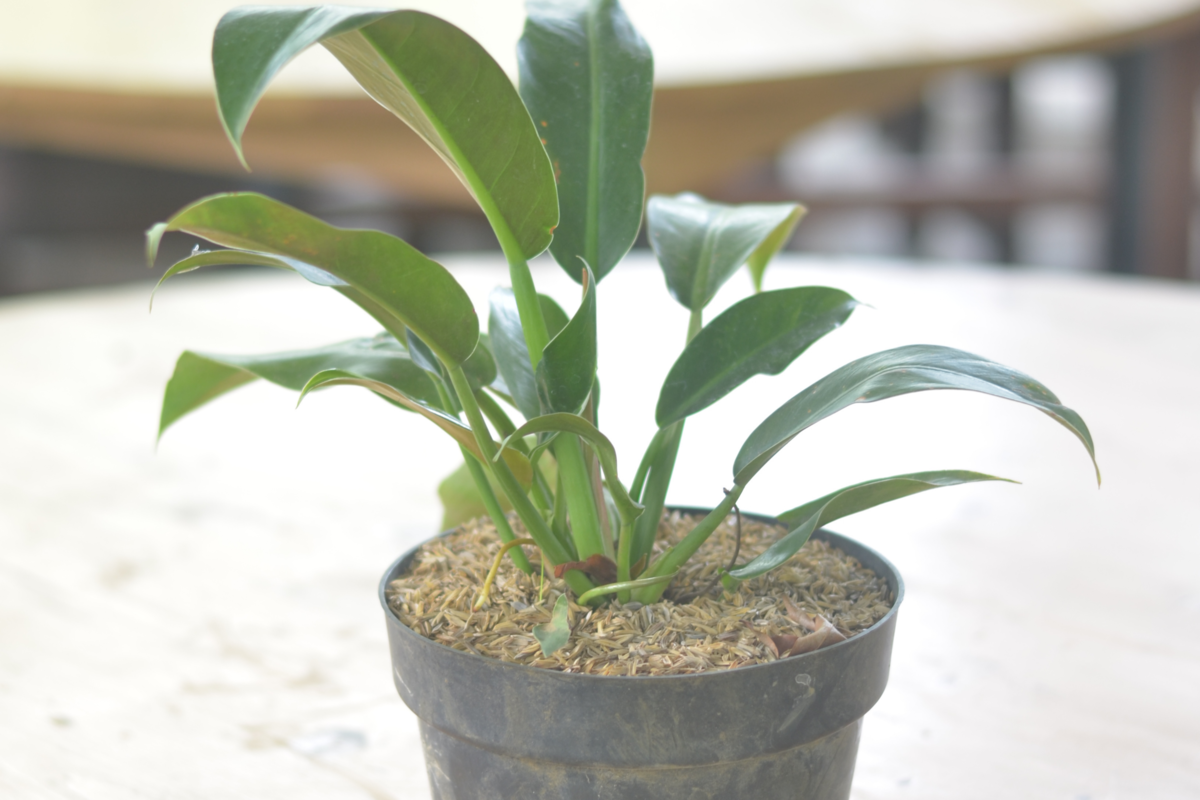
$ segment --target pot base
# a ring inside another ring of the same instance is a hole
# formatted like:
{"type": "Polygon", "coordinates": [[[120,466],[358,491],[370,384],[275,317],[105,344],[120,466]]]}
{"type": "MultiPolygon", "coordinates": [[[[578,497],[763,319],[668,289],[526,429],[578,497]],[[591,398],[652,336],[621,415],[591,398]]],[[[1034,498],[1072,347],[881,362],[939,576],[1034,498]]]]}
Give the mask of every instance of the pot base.
{"type": "Polygon", "coordinates": [[[761,800],[845,800],[849,797],[862,722],[861,718],[832,734],[783,751],[737,761],[681,767],[616,768],[594,765],[571,765],[494,753],[420,723],[433,800],[508,800],[518,798],[533,800],[735,800],[740,797],[761,800]]]}

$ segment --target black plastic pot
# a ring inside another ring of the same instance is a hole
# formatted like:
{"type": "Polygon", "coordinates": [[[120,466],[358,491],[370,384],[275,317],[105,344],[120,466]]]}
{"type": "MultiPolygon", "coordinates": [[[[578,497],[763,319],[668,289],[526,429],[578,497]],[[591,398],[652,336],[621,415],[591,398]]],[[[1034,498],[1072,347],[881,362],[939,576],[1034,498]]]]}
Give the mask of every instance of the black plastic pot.
{"type": "Polygon", "coordinates": [[[904,593],[902,578],[888,560],[853,540],[822,530],[813,536],[831,542],[886,579],[896,599],[890,612],[870,629],[831,647],[761,665],[689,675],[653,677],[605,677],[564,673],[497,661],[448,648],[412,632],[389,608],[384,595],[387,584],[406,571],[417,550],[406,553],[385,573],[379,589],[387,621],[395,684],[402,699],[419,719],[434,800],[739,800],[845,800],[849,794],[863,715],[878,701],[886,685],[897,610],[904,593]]]}

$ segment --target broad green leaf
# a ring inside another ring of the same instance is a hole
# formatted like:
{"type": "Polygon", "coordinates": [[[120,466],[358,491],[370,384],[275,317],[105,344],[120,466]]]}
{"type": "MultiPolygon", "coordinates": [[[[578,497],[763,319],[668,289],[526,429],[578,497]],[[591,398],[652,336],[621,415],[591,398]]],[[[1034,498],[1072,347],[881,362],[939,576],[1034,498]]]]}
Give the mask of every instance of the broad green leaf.
{"type": "MultiPolygon", "coordinates": [[[[1095,466],[1094,446],[1086,424],[1076,412],[1060,404],[1059,399],[1046,387],[1029,376],[978,356],[951,348],[931,345],[910,345],[863,357],[836,370],[787,401],[752,432],[737,455],[734,466],[735,483],[743,486],[783,447],[804,429],[854,403],[868,403],[919,391],[953,389],[974,391],[1029,405],[1043,412],[1072,432],[1084,445],[1095,466]]],[[[1098,464],[1096,470],[1098,482],[1100,477],[1098,464]]]]}
{"type": "MultiPolygon", "coordinates": [[[[279,259],[282,265],[315,282],[331,286],[365,309],[399,339],[405,339],[404,325],[412,329],[446,362],[459,365],[475,351],[480,327],[468,295],[446,269],[401,240],[379,231],[336,228],[291,207],[254,192],[210,196],[195,202],[148,232],[148,254],[152,262],[161,235],[168,231],[184,231],[224,246],[279,259]]],[[[241,263],[246,254],[230,254],[231,263],[241,263]]],[[[169,270],[169,275],[182,271],[187,259],[169,270]]]]}
{"type": "Polygon", "coordinates": [[[756,374],[778,375],[816,341],[842,325],[859,303],[841,290],[822,287],[801,287],[756,294],[737,303],[711,321],[690,341],[667,375],[659,397],[656,413],[657,424],[662,427],[704,409],[756,374]]]}
{"type": "Polygon", "coordinates": [[[574,434],[587,441],[595,451],[606,479],[607,487],[624,521],[631,522],[642,512],[642,506],[631,499],[619,478],[616,451],[609,439],[582,417],[575,414],[558,412],[547,414],[530,420],[521,426],[502,442],[502,448],[506,448],[511,440],[528,435],[553,432],[574,434]]]}
{"type": "Polygon", "coordinates": [[[760,555],[746,564],[729,572],[735,579],[746,580],[761,575],[783,564],[803,546],[817,529],[840,518],[910,495],[942,487],[984,481],[1014,481],[980,473],[960,470],[947,470],[907,474],[863,482],[834,492],[777,516],[779,520],[789,526],[789,532],[760,555]]]}
{"type": "Polygon", "coordinates": [[[756,292],[761,292],[763,279],[767,267],[770,261],[783,247],[787,242],[797,224],[807,211],[805,207],[796,205],[788,220],[775,229],[750,256],[747,260],[746,265],[749,272],[756,292]]]}
{"type": "Polygon", "coordinates": [[[506,251],[515,249],[527,259],[543,251],[549,244],[559,215],[553,170],[528,113],[512,83],[491,56],[469,35],[442,19],[417,11],[390,12],[327,6],[310,8],[250,6],[229,11],[218,24],[212,48],[219,110],[230,139],[241,158],[241,137],[253,108],[276,73],[298,53],[319,42],[337,58],[374,99],[414,129],[450,167],[483,209],[506,251]]]}
{"type": "Polygon", "coordinates": [[[425,373],[410,359],[407,351],[389,334],[381,334],[374,337],[357,339],[320,348],[263,355],[219,355],[185,352],[178,359],[174,373],[166,387],[160,421],[159,436],[178,419],[224,393],[259,378],[296,391],[301,391],[312,376],[329,369],[337,369],[383,382],[422,402],[433,405],[438,403],[436,388],[425,373]]]}
{"type": "Polygon", "coordinates": [[[577,414],[586,402],[595,382],[597,361],[596,303],[594,277],[588,268],[581,304],[568,324],[547,344],[536,370],[536,378],[538,397],[543,413],[557,411],[577,414]]]}
{"type": "Polygon", "coordinates": [[[570,628],[568,602],[565,594],[560,594],[556,601],[551,616],[550,622],[534,626],[532,633],[539,644],[544,657],[548,657],[567,644],[570,634],[570,628]]]}
{"type": "MultiPolygon", "coordinates": [[[[411,409],[432,422],[453,438],[480,461],[487,463],[472,430],[457,419],[441,410],[424,404],[395,388],[379,381],[361,377],[339,370],[326,370],[313,376],[301,391],[301,401],[310,392],[319,388],[338,385],[351,385],[364,387],[396,403],[411,409]]],[[[509,448],[504,451],[503,457],[517,479],[523,486],[528,487],[532,481],[532,470],[529,460],[517,451],[509,448]]]]}
{"type": "Polygon", "coordinates": [[[640,164],[648,137],[654,65],[649,47],[630,23],[617,0],[527,0],[527,21],[518,48],[521,93],[552,161],[558,185],[560,220],[549,249],[571,278],[580,281],[580,259],[591,267],[597,280],[602,280],[630,249],[640,228],[645,179],[640,164]]]}
{"type": "Polygon", "coordinates": [[[646,210],[649,239],[665,276],[669,291],[678,302],[692,311],[702,310],[733,273],[756,254],[765,263],[767,251],[781,247],[796,222],[799,206],[794,203],[727,205],[709,202],[696,195],[684,193],[673,197],[655,196],[650,198],[646,210]]]}

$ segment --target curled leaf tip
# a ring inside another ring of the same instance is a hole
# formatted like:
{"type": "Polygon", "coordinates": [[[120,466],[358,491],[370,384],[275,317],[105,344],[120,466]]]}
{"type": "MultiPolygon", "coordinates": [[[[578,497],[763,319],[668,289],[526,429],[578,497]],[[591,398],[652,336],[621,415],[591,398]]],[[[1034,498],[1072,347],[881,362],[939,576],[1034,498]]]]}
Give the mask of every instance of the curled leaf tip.
{"type": "Polygon", "coordinates": [[[148,268],[153,268],[162,236],[167,231],[168,223],[160,222],[151,226],[145,233],[146,239],[146,255],[148,268]]]}

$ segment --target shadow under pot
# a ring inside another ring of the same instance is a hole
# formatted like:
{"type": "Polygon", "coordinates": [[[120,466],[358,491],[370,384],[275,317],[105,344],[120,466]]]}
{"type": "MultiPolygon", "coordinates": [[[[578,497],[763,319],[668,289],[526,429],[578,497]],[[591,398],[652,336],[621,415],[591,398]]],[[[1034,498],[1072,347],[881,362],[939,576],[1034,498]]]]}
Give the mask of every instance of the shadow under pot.
{"type": "MultiPolygon", "coordinates": [[[[403,701],[418,716],[433,799],[438,800],[727,800],[846,800],[849,796],[863,715],[876,704],[886,686],[896,618],[905,587],[895,567],[873,550],[838,534],[822,530],[813,534],[855,558],[886,581],[895,601],[885,616],[869,628],[836,645],[764,664],[686,675],[617,677],[571,674],[495,660],[450,648],[420,636],[401,622],[385,600],[386,585],[406,572],[418,548],[398,559],[383,576],[379,591],[385,612],[395,685],[403,701]]],[[[769,523],[768,517],[745,515],[769,523]]]]}

